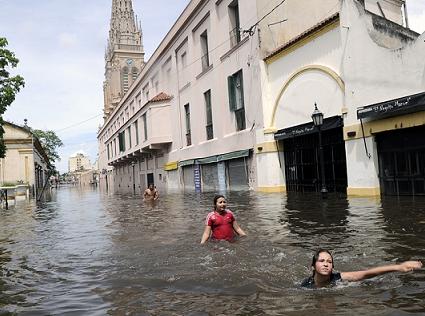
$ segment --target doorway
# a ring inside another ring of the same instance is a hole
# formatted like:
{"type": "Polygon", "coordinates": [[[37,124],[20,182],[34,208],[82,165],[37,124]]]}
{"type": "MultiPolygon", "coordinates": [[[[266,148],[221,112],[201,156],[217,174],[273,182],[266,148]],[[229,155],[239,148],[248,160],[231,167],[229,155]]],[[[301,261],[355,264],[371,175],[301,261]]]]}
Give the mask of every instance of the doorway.
{"type": "Polygon", "coordinates": [[[149,186],[151,184],[155,185],[154,184],[154,174],[152,173],[148,173],[147,176],[147,185],[149,186]]]}
{"type": "MultiPolygon", "coordinates": [[[[321,188],[321,181],[319,159],[318,132],[310,134],[288,138],[283,140],[283,144],[285,165],[285,170],[287,191],[302,192],[320,192],[321,188]]],[[[322,140],[324,155],[324,160],[326,185],[328,192],[337,192],[346,193],[347,183],[346,157],[342,126],[335,128],[322,131],[322,140]]]]}
{"type": "Polygon", "coordinates": [[[379,165],[379,176],[382,194],[387,195],[410,195],[414,196],[421,195],[425,195],[425,138],[422,136],[425,135],[425,126],[390,131],[377,134],[376,137],[379,165]]]}

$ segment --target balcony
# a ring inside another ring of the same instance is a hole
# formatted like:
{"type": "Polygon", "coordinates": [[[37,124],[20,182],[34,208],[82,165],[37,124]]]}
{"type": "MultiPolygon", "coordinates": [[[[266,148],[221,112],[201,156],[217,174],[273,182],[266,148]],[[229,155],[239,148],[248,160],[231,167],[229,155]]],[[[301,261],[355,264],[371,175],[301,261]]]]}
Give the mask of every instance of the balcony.
{"type": "MultiPolygon", "coordinates": [[[[125,164],[135,160],[140,156],[148,155],[156,151],[164,151],[172,142],[172,130],[173,122],[171,118],[171,107],[170,103],[171,97],[163,93],[161,93],[153,98],[143,106],[141,110],[134,115],[140,121],[139,135],[139,139],[142,140],[140,144],[129,148],[127,139],[125,150],[108,160],[110,165],[125,164]],[[146,116],[146,140],[145,137],[145,129],[143,126],[142,114],[146,116]]],[[[127,130],[128,126],[127,122],[122,130],[127,130]]],[[[134,120],[130,119],[130,124],[133,124],[134,120]]]]}

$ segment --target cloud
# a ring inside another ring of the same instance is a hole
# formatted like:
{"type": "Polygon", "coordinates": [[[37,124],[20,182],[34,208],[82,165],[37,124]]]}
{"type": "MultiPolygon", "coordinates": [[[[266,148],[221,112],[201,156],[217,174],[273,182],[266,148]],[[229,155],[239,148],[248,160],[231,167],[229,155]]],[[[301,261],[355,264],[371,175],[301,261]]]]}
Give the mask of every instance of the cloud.
{"type": "Polygon", "coordinates": [[[408,18],[409,23],[409,27],[413,30],[419,33],[423,33],[425,30],[425,1],[423,0],[412,0],[407,2],[408,18]]]}
{"type": "Polygon", "coordinates": [[[78,37],[74,34],[68,33],[60,33],[58,39],[60,47],[64,49],[70,49],[76,47],[78,43],[77,38],[78,37]]]}

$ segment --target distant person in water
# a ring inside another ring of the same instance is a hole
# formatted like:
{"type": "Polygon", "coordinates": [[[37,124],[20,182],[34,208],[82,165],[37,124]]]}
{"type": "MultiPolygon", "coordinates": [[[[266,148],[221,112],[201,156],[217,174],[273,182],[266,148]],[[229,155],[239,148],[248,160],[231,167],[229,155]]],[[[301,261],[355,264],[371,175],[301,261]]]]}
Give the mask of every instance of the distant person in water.
{"type": "Polygon", "coordinates": [[[307,288],[319,288],[334,285],[339,281],[359,281],[380,275],[391,272],[407,272],[423,268],[421,261],[407,261],[397,264],[381,266],[361,271],[345,272],[336,273],[333,271],[334,265],[333,256],[328,250],[320,249],[315,254],[313,257],[311,267],[312,265],[313,275],[302,282],[301,286],[307,288]]]}
{"type": "Polygon", "coordinates": [[[200,244],[204,244],[210,237],[212,241],[213,240],[222,240],[233,241],[236,235],[241,236],[246,236],[245,232],[241,229],[236,220],[233,213],[227,208],[227,203],[225,197],[222,195],[216,195],[213,202],[214,204],[214,210],[207,215],[205,223],[205,227],[200,244]]]}
{"type": "Polygon", "coordinates": [[[159,194],[155,186],[151,183],[148,187],[144,192],[143,198],[144,196],[144,201],[155,201],[159,198],[159,194]]]}

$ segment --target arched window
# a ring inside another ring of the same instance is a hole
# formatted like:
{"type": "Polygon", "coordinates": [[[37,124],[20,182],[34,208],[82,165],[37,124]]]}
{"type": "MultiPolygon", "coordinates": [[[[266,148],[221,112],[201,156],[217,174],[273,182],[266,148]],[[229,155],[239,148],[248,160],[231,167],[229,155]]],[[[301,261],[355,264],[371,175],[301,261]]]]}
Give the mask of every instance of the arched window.
{"type": "Polygon", "coordinates": [[[122,89],[125,94],[127,92],[129,87],[128,74],[129,71],[127,67],[124,67],[122,70],[122,89]]]}
{"type": "Polygon", "coordinates": [[[132,75],[133,83],[136,79],[138,74],[138,69],[135,67],[133,67],[132,70],[132,75]]]}

